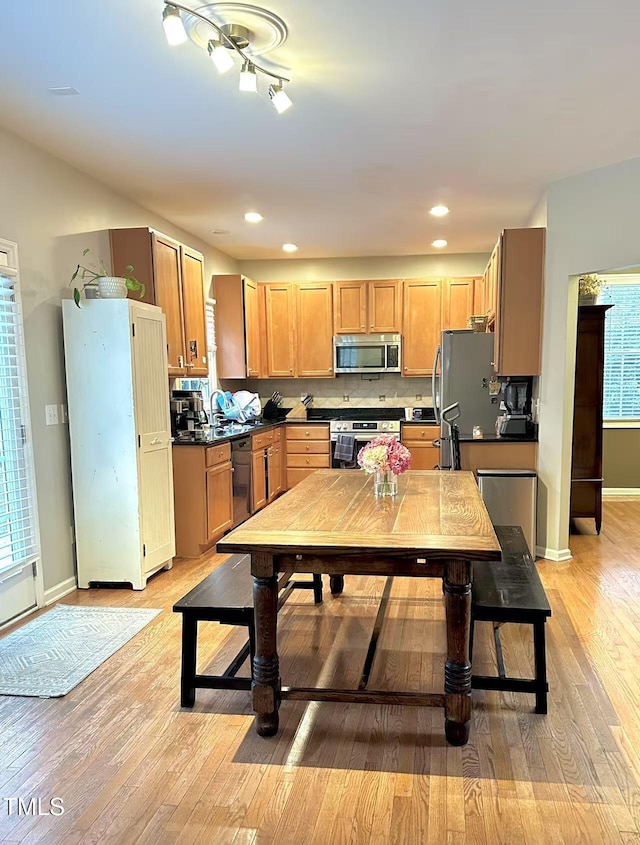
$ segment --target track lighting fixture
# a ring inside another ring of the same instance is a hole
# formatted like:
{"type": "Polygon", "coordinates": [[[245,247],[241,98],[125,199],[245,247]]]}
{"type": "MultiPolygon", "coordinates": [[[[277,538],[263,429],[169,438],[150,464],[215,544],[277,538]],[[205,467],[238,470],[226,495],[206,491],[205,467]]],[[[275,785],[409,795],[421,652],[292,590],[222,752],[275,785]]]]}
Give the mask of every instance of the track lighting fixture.
{"type": "Polygon", "coordinates": [[[176,46],[187,41],[187,34],[181,18],[179,9],[174,5],[166,3],[163,13],[163,25],[167,41],[170,46],[176,46]]]}
{"type": "MultiPolygon", "coordinates": [[[[283,87],[284,83],[289,83],[289,79],[256,63],[252,56],[245,53],[256,33],[260,33],[260,25],[254,32],[243,24],[227,23],[221,26],[205,14],[213,14],[216,3],[203,6],[197,11],[172,0],[164,0],[163,24],[168,43],[172,46],[183,43],[189,38],[200,46],[204,46],[200,29],[194,30],[195,23],[199,28],[202,22],[215,31],[215,35],[205,43],[211,60],[221,74],[227,72],[234,64],[233,58],[236,53],[242,61],[238,90],[245,92],[258,92],[257,75],[262,74],[273,79],[268,89],[269,97],[279,115],[291,108],[292,102],[283,87]]],[[[257,7],[243,6],[243,10],[250,9],[263,25],[265,20],[277,37],[271,48],[276,47],[286,39],[287,28],[284,22],[271,12],[257,7]]],[[[256,44],[256,53],[264,52],[258,34],[256,44]]],[[[235,4],[218,4],[230,6],[235,4]]]]}
{"type": "Polygon", "coordinates": [[[269,89],[269,94],[272,103],[278,113],[281,114],[293,105],[291,100],[283,88],[282,81],[276,84],[270,84],[269,89]]]}
{"type": "Polygon", "coordinates": [[[216,67],[219,73],[223,74],[233,67],[234,63],[233,59],[228,50],[222,43],[223,42],[211,38],[208,43],[208,50],[210,58],[216,67]]]}
{"type": "Polygon", "coordinates": [[[243,92],[257,92],[257,77],[255,67],[251,61],[247,60],[243,63],[239,79],[239,90],[243,92]]]}

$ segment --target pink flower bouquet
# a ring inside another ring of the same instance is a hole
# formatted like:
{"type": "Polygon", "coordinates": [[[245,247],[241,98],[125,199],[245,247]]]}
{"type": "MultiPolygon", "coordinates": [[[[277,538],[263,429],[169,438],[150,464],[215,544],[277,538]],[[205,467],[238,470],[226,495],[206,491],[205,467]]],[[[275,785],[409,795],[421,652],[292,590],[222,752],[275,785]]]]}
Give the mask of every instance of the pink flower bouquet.
{"type": "Polygon", "coordinates": [[[383,473],[390,472],[397,476],[410,468],[411,455],[407,448],[400,444],[396,437],[392,435],[379,435],[373,439],[359,451],[357,459],[358,465],[367,473],[383,473]]]}

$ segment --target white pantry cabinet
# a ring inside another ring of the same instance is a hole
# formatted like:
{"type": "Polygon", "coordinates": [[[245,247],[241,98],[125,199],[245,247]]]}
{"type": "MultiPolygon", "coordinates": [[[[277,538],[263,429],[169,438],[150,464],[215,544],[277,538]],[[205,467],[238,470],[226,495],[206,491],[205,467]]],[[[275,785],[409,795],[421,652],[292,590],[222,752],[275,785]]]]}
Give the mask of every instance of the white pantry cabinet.
{"type": "Polygon", "coordinates": [[[135,590],[145,588],[148,576],[162,568],[170,569],[175,551],[175,539],[171,441],[167,368],[166,319],[160,307],[124,300],[83,300],[81,309],[71,300],[63,301],[63,317],[78,574],[78,587],[87,588],[91,582],[129,582],[135,590]]]}

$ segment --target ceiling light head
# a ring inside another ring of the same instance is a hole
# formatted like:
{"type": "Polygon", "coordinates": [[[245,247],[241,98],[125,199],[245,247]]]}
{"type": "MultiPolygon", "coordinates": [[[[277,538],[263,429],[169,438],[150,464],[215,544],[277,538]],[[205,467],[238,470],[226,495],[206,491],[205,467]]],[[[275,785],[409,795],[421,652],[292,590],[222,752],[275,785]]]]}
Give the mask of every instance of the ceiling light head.
{"type": "Polygon", "coordinates": [[[163,25],[168,44],[171,46],[175,46],[185,42],[187,39],[187,34],[179,10],[171,4],[167,3],[163,11],[163,25]]]}
{"type": "Polygon", "coordinates": [[[433,216],[438,217],[443,217],[449,214],[449,207],[442,205],[436,205],[430,209],[429,213],[433,216]]]}
{"type": "Polygon", "coordinates": [[[263,216],[257,212],[252,211],[245,213],[244,218],[246,222],[253,223],[258,223],[263,220],[263,216]]]}
{"type": "Polygon", "coordinates": [[[443,248],[447,246],[448,244],[447,240],[443,239],[437,239],[432,242],[432,246],[436,248],[443,248]]]}
{"type": "Polygon", "coordinates": [[[281,80],[277,83],[269,85],[269,96],[274,107],[279,114],[281,114],[292,106],[292,101],[284,90],[282,81],[281,80]]]}
{"type": "Polygon", "coordinates": [[[233,67],[234,63],[232,56],[226,47],[218,40],[210,39],[207,46],[209,55],[219,73],[223,74],[233,67]]]}
{"type": "Polygon", "coordinates": [[[298,246],[292,243],[284,243],[282,246],[283,251],[287,252],[288,253],[292,253],[298,250],[298,246]]]}
{"type": "Polygon", "coordinates": [[[239,86],[239,90],[245,92],[257,92],[257,77],[255,68],[252,62],[246,60],[243,64],[240,75],[239,86]]]}

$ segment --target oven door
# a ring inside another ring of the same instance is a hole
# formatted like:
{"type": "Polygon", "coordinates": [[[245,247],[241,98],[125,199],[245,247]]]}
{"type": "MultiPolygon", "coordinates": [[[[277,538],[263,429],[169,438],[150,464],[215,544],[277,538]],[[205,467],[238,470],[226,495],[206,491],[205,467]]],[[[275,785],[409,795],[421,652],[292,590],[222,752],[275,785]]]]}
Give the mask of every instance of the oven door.
{"type": "Polygon", "coordinates": [[[331,467],[337,469],[359,469],[357,462],[357,456],[361,448],[367,444],[375,435],[369,435],[364,434],[356,436],[352,460],[341,459],[341,457],[336,457],[335,453],[336,449],[336,440],[332,438],[331,445],[331,467]]]}

